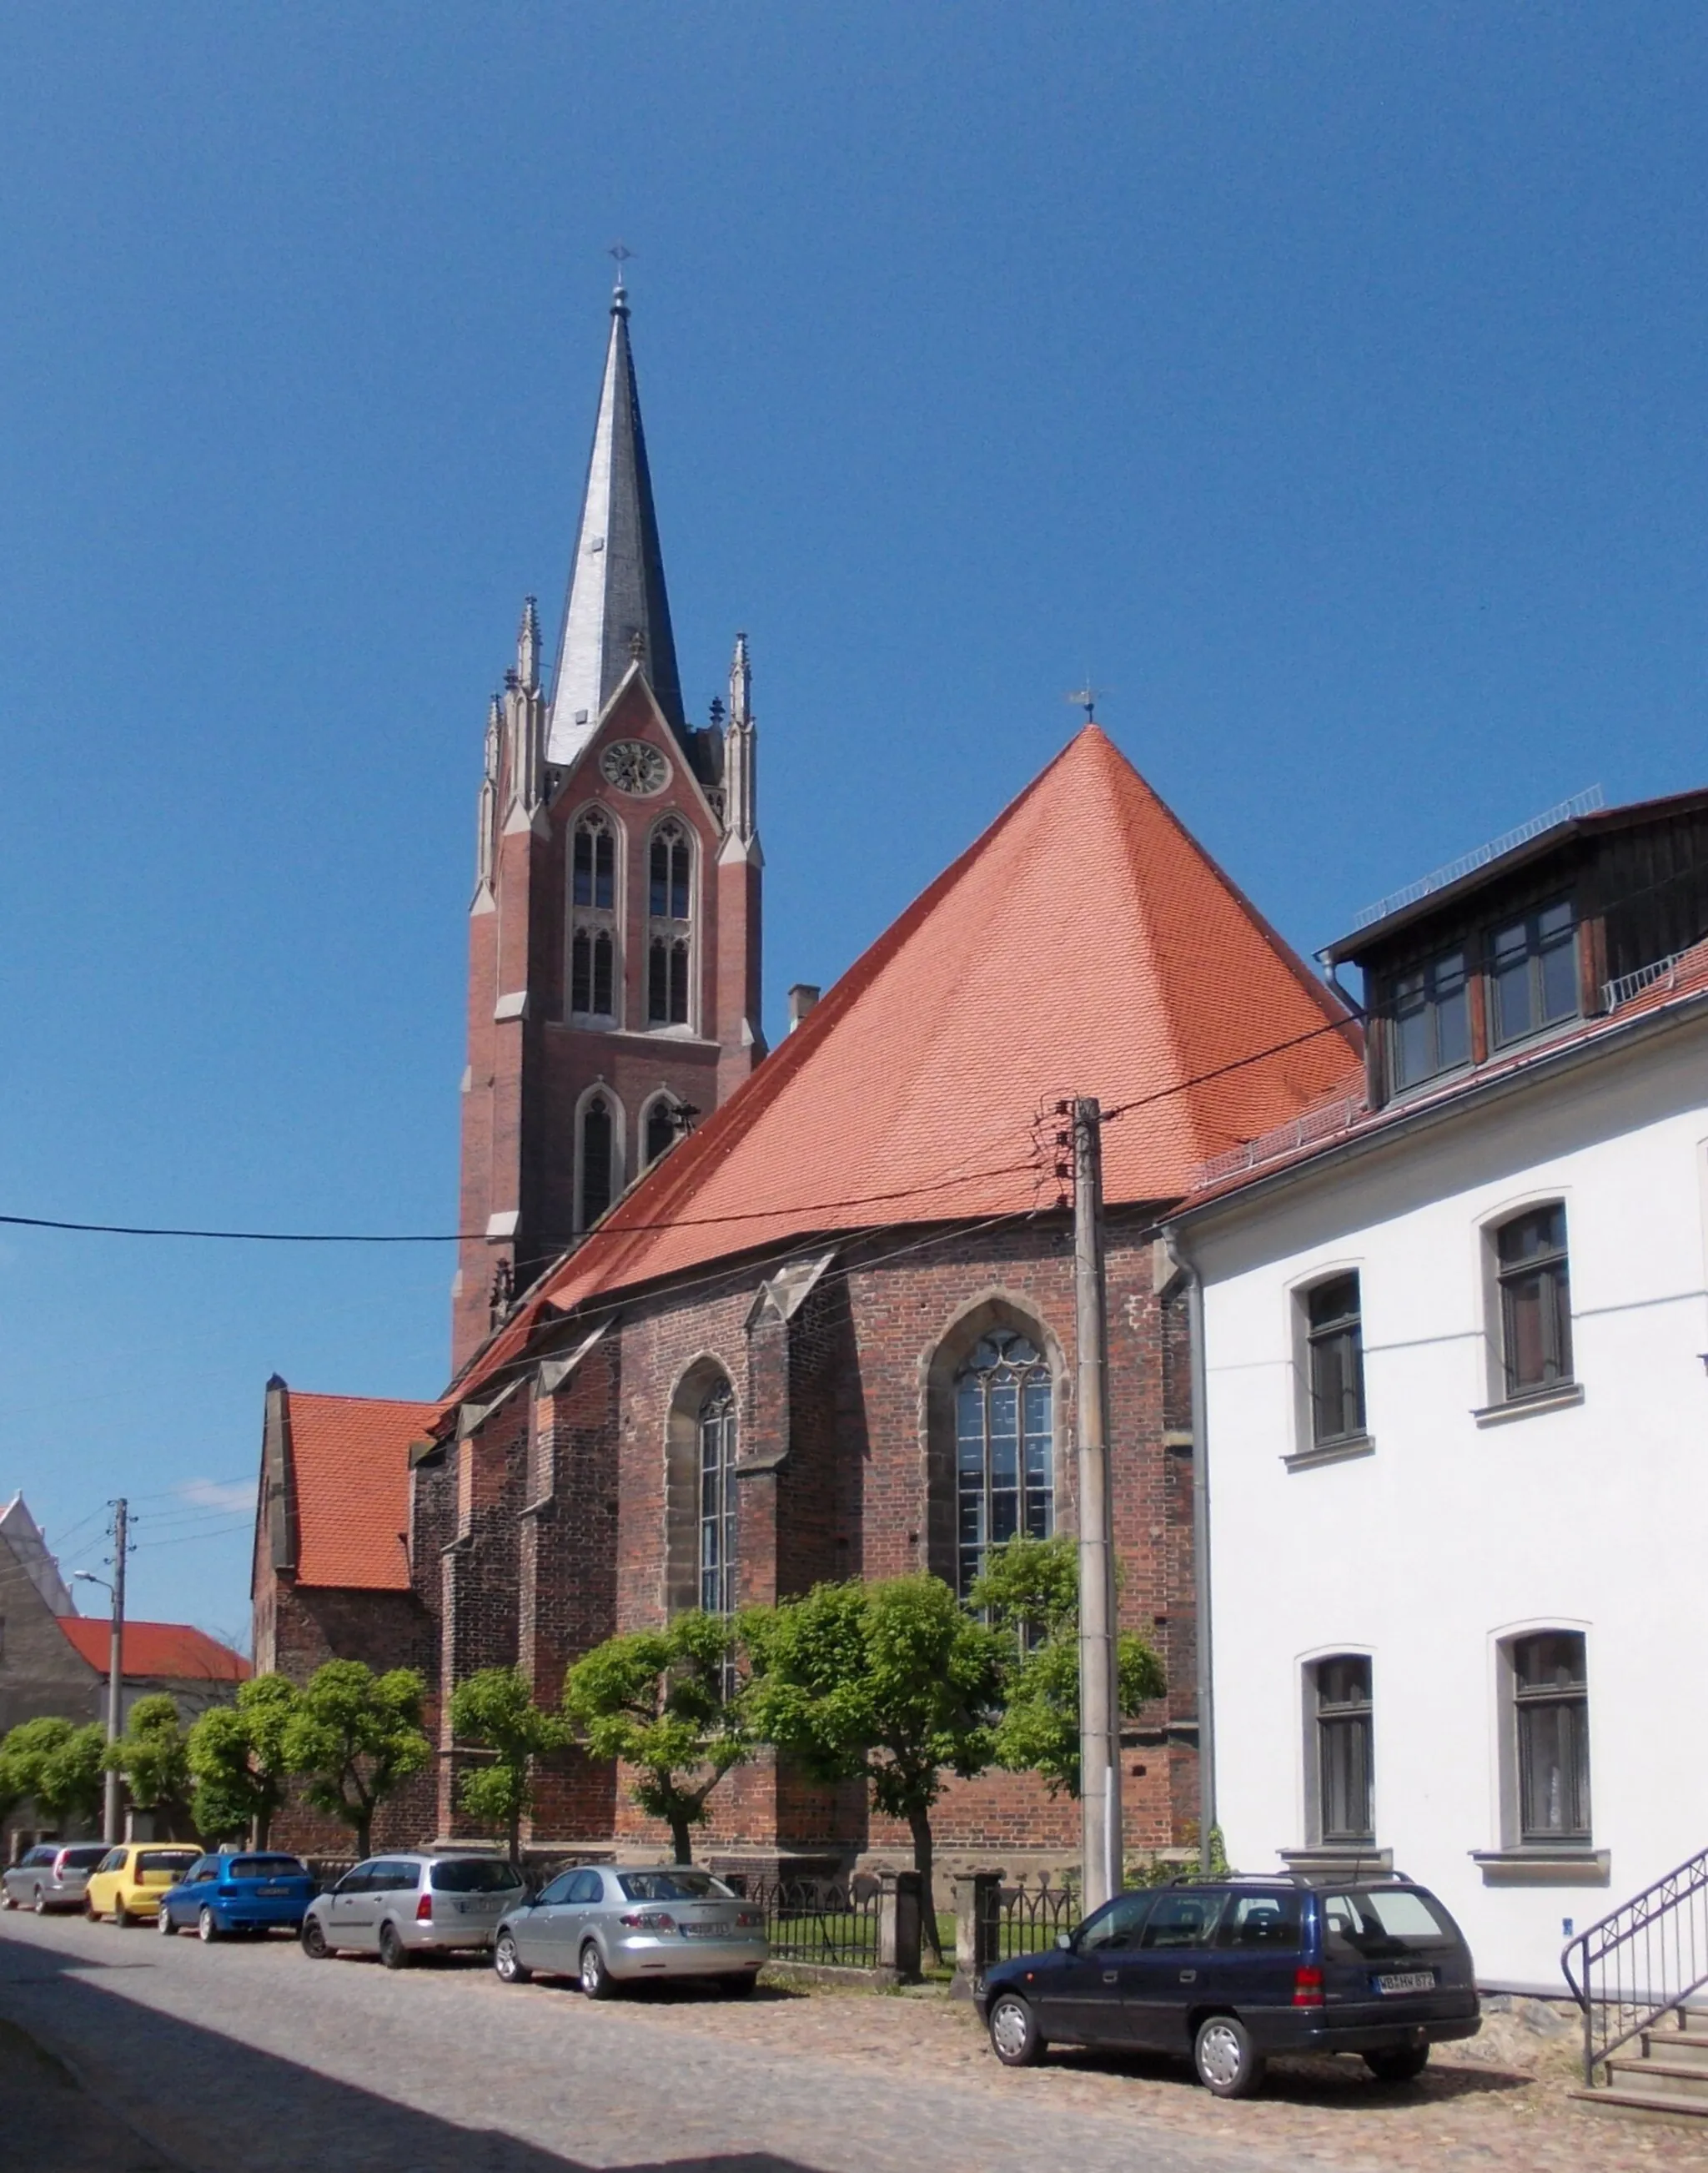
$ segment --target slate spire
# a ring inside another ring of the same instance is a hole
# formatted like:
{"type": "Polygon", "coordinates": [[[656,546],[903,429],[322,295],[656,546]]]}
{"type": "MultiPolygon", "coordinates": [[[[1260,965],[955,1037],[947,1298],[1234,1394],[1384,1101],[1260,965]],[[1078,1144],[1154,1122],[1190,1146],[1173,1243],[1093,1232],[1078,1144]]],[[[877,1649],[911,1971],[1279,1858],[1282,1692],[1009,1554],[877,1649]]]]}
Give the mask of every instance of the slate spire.
{"type": "Polygon", "coordinates": [[[611,305],[611,331],[582,510],[552,690],[547,759],[559,767],[573,763],[591,738],[602,708],[630,667],[638,644],[640,666],[668,721],[685,739],[686,729],[653,496],[628,334],[628,302],[620,268],[611,305]]]}

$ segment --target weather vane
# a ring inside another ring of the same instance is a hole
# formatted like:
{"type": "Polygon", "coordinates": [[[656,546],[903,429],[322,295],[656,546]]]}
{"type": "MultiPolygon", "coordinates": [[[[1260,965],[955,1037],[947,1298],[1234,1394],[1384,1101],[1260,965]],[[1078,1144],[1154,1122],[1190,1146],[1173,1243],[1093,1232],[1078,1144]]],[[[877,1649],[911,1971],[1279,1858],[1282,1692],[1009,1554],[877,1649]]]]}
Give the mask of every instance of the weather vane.
{"type": "Polygon", "coordinates": [[[620,290],[626,285],[624,266],[635,254],[620,240],[607,251],[617,262],[617,286],[620,290]]]}
{"type": "Polygon", "coordinates": [[[1107,690],[1094,687],[1086,674],[1086,682],[1080,688],[1070,692],[1064,698],[1071,704],[1083,709],[1088,723],[1095,721],[1095,709],[1096,702],[1107,690]]]}

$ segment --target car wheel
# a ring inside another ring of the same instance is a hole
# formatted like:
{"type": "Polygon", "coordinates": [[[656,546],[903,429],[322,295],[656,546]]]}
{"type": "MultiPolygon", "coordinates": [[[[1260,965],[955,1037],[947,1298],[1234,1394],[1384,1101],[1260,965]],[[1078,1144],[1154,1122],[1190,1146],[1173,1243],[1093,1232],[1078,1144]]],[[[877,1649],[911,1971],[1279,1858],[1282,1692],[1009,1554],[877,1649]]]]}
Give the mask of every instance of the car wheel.
{"type": "Polygon", "coordinates": [[[505,1984],[523,1984],[528,1982],[532,1973],[521,1961],[514,1937],[509,1932],[504,1932],[498,1937],[493,1951],[493,1965],[496,1974],[505,1984]]]}
{"type": "Polygon", "coordinates": [[[87,1920],[91,1922],[100,1922],[101,1912],[94,1906],[92,1901],[86,1897],[84,1905],[84,1912],[87,1920]]]}
{"type": "Polygon", "coordinates": [[[15,1897],[9,1888],[0,1889],[0,1906],[8,1910],[15,1910],[19,1905],[15,1897]]]}
{"type": "Polygon", "coordinates": [[[1424,2073],[1430,2057],[1430,2047],[1425,2045],[1383,2052],[1367,2052],[1363,2056],[1366,2064],[1377,2081],[1382,2083],[1404,2083],[1414,2080],[1424,2073]]]}
{"type": "Polygon", "coordinates": [[[299,1942],[303,1952],[311,1960],[328,1959],[331,1950],[326,1939],[323,1926],[319,1919],[311,1916],[304,1918],[299,1934],[299,1942]]]}
{"type": "Polygon", "coordinates": [[[169,1911],[163,1905],[158,1913],[156,1922],[157,1932],[166,1938],[175,1936],[177,1928],[169,1911]]]}
{"type": "Polygon", "coordinates": [[[388,1969],[395,1971],[405,1966],[409,1959],[409,1954],[395,1924],[388,1919],[381,1926],[379,1936],[379,1953],[382,1964],[388,1969]]]}
{"type": "Polygon", "coordinates": [[[1247,2029],[1236,2016],[1220,2014],[1209,2017],[1200,2025],[1194,2042],[1194,2066],[1200,2083],[1217,2096],[1231,2099],[1251,2095],[1262,2083],[1266,2063],[1256,2050],[1247,2029]]]}
{"type": "Polygon", "coordinates": [[[221,1930],[212,1907],[202,1906],[198,1911],[197,1924],[197,1938],[204,1944],[212,1944],[221,1936],[221,1930]]]}
{"type": "Polygon", "coordinates": [[[613,1997],[615,1986],[607,1965],[595,1942],[590,1940],[582,1948],[579,1960],[579,1979],[581,1990],[587,1998],[593,2000],[603,2000],[613,1997]]]}
{"type": "Polygon", "coordinates": [[[1036,2014],[1029,2002],[1017,1993],[1005,1992],[999,1995],[989,2009],[987,2025],[993,2049],[1004,2065],[1018,2067],[1036,2063],[1045,2049],[1045,2041],[1039,2031],[1036,2014]]]}
{"type": "Polygon", "coordinates": [[[44,1916],[48,1913],[48,1904],[42,1889],[38,1886],[35,1889],[32,1900],[33,1912],[39,1916],[44,1916]]]}
{"type": "Polygon", "coordinates": [[[121,1929],[127,1928],[133,1921],[131,1913],[121,1900],[116,1900],[112,1915],[112,1920],[116,1927],[121,1929]]]}

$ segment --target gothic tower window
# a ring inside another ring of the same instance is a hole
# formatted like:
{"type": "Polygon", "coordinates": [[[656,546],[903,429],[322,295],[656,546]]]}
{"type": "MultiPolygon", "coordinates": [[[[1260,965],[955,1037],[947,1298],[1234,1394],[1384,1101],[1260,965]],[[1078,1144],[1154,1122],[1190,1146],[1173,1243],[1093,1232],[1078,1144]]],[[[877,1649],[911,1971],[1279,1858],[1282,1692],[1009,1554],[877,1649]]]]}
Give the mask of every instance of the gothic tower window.
{"type": "Polygon", "coordinates": [[[617,1125],[612,1102],[603,1092],[596,1092],[587,1099],[581,1111],[579,1147],[579,1227],[589,1228],[608,1210],[616,1192],[617,1125]]]}
{"type": "Polygon", "coordinates": [[[978,1577],[990,1549],[1016,1536],[1047,1539],[1053,1529],[1053,1418],[1052,1377],[1048,1362],[1033,1343],[1019,1333],[996,1331],[981,1338],[955,1378],[958,1586],[964,1596],[978,1577]]]}
{"type": "Polygon", "coordinates": [[[680,1131],[678,1105],[667,1093],[660,1093],[648,1105],[643,1118],[642,1166],[649,1167],[673,1145],[680,1131]]]}
{"type": "Polygon", "coordinates": [[[614,822],[603,809],[595,806],[584,812],[575,822],[571,840],[571,909],[569,1011],[574,1017],[590,1022],[616,1022],[619,983],[616,902],[617,892],[617,840],[614,822]]]}
{"type": "Polygon", "coordinates": [[[699,1490],[698,1604],[709,1613],[728,1615],[735,1609],[737,1551],[735,1463],[738,1423],[733,1392],[728,1380],[719,1380],[707,1394],[698,1410],[699,1490]]]}
{"type": "Polygon", "coordinates": [[[663,822],[653,833],[649,849],[649,933],[647,995],[648,1022],[650,1026],[688,1026],[691,1022],[690,992],[692,925],[692,846],[685,826],[673,817],[663,822]]]}

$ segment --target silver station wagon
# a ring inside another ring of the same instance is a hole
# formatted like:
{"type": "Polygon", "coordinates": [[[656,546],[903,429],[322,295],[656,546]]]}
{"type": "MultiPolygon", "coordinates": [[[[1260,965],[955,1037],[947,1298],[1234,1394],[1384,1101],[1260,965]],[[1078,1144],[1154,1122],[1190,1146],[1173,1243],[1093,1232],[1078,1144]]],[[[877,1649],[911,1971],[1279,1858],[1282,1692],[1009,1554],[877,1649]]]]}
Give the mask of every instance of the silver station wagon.
{"type": "Polygon", "coordinates": [[[299,1934],[304,1952],[316,1960],[340,1950],[375,1953],[387,1967],[401,1968],[415,1953],[489,1948],[498,1920],[525,1892],[522,1874],[509,1863],[487,1854],[415,1851],[372,1858],[358,1864],[310,1905],[299,1934]]]}
{"type": "Polygon", "coordinates": [[[588,1998],[607,1998],[621,1983],[660,1977],[710,1979],[732,1995],[749,1993],[768,1954],[763,1912],[708,1873],[687,1866],[655,1864],[570,1868],[553,1879],[534,1900],[508,1910],[498,1927],[493,1955],[497,1974],[507,1983],[525,1983],[536,1971],[576,1977],[588,1998]]]}
{"type": "Polygon", "coordinates": [[[55,1909],[78,1906],[82,1901],[90,1874],[107,1852],[106,1842],[41,1844],[28,1851],[17,1864],[7,1869],[0,1879],[4,1907],[28,1906],[40,1915],[55,1909]]]}

